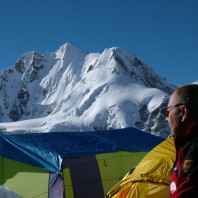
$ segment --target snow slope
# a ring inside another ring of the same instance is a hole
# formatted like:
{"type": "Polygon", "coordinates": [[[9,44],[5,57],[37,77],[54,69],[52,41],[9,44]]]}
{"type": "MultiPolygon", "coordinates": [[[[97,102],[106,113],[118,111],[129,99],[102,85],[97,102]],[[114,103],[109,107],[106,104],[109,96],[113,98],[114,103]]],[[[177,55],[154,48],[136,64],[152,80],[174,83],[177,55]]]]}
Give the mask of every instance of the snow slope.
{"type": "Polygon", "coordinates": [[[106,49],[101,53],[88,53],[74,47],[71,44],[67,43],[60,47],[57,51],[40,55],[35,52],[25,52],[19,59],[14,66],[10,67],[6,70],[2,71],[0,78],[0,129],[7,132],[39,132],[62,131],[88,131],[103,130],[133,127],[158,135],[165,137],[170,133],[164,118],[160,113],[160,109],[166,106],[168,98],[174,87],[174,86],[167,83],[165,79],[159,76],[142,60],[135,56],[127,53],[121,49],[115,47],[106,49]]]}

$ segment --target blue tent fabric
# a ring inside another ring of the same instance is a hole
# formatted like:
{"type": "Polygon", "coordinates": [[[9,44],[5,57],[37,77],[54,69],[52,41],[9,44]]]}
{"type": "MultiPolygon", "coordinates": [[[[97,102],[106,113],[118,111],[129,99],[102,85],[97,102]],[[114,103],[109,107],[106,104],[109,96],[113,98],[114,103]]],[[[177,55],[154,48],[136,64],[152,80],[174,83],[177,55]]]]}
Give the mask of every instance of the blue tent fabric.
{"type": "Polygon", "coordinates": [[[49,170],[50,172],[54,172],[58,173],[60,171],[61,167],[62,160],[65,158],[84,157],[102,153],[114,152],[118,150],[123,150],[137,152],[147,152],[154,148],[157,144],[161,143],[164,139],[160,137],[152,135],[148,133],[140,131],[134,128],[128,128],[122,129],[103,131],[93,132],[60,132],[38,133],[13,134],[5,133],[0,135],[0,155],[8,158],[26,163],[40,167],[49,170]]]}

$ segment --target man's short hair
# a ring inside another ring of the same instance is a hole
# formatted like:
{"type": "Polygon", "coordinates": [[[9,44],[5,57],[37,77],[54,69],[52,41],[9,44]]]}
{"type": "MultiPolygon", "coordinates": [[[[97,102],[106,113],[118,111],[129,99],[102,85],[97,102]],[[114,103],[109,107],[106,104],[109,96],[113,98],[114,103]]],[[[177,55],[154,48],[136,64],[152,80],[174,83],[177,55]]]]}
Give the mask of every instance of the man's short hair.
{"type": "Polygon", "coordinates": [[[197,119],[198,117],[198,84],[189,84],[176,88],[175,92],[177,96],[178,102],[179,103],[187,105],[191,114],[191,116],[195,119],[197,119]]]}

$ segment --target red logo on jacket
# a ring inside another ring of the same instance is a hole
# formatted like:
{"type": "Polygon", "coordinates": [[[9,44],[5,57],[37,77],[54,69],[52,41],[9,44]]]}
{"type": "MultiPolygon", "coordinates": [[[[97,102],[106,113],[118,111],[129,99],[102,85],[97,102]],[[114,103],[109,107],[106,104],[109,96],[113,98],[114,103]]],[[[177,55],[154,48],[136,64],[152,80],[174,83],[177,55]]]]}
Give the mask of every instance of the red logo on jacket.
{"type": "Polygon", "coordinates": [[[185,172],[191,171],[190,170],[192,166],[193,160],[185,160],[183,164],[182,170],[185,172]]]}

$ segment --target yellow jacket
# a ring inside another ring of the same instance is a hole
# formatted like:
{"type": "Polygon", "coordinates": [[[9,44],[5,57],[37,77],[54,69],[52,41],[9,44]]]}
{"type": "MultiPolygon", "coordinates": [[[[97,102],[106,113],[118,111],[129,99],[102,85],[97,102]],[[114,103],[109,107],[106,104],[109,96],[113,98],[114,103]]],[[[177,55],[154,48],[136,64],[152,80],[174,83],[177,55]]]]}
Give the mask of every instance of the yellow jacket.
{"type": "Polygon", "coordinates": [[[165,198],[169,197],[169,182],[172,169],[176,157],[174,141],[173,137],[170,137],[162,142],[148,153],[135,168],[133,171],[131,171],[118,183],[107,193],[106,198],[165,198]]]}

